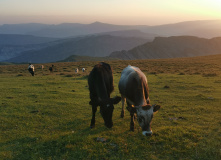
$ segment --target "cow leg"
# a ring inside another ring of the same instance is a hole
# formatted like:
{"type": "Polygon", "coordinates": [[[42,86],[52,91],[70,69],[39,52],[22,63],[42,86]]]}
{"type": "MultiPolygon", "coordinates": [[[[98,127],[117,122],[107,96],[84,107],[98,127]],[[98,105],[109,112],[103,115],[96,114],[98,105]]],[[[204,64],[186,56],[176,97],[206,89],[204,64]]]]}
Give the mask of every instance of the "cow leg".
{"type": "Polygon", "coordinates": [[[92,116],[91,123],[90,127],[91,129],[95,127],[95,114],[97,110],[97,106],[92,105],[92,116]]]}
{"type": "Polygon", "coordinates": [[[130,127],[130,131],[134,131],[134,121],[135,117],[134,113],[130,113],[131,117],[130,127]]]}
{"type": "Polygon", "coordinates": [[[123,118],[125,114],[125,107],[126,97],[125,99],[122,95],[122,101],[121,99],[122,103],[122,107],[121,114],[121,118],[123,118]]]}

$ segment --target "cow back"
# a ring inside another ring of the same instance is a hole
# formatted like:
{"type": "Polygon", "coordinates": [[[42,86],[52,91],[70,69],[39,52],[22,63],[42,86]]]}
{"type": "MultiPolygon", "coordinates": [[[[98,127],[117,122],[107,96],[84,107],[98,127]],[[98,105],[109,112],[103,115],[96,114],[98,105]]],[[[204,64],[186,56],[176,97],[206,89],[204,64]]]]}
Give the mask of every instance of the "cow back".
{"type": "Polygon", "coordinates": [[[126,97],[129,101],[133,102],[133,105],[142,105],[142,103],[150,103],[148,102],[143,102],[144,99],[148,99],[149,93],[146,76],[144,74],[139,68],[132,66],[127,66],[122,72],[121,77],[119,83],[119,90],[122,95],[126,97]]]}
{"type": "MultiPolygon", "coordinates": [[[[109,64],[103,62],[94,66],[93,70],[90,73],[88,79],[89,89],[92,94],[94,95],[91,95],[97,97],[95,98],[105,99],[110,98],[110,95],[113,90],[114,90],[113,81],[113,75],[112,70],[109,64]]],[[[91,98],[93,98],[92,96],[91,98]]]]}

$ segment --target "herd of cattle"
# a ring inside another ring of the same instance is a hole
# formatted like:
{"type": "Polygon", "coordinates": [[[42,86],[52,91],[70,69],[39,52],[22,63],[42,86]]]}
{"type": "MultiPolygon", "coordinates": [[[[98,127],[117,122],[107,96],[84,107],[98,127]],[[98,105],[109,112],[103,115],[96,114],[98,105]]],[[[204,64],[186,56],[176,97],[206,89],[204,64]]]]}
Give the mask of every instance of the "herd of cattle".
{"type": "Polygon", "coordinates": [[[88,80],[89,89],[90,93],[90,97],[91,101],[89,103],[92,107],[92,116],[90,128],[95,128],[95,114],[99,105],[100,107],[100,112],[104,120],[105,126],[109,128],[113,126],[112,116],[114,108],[114,104],[116,104],[122,101],[122,106],[121,117],[124,118],[124,109],[125,101],[127,104],[127,109],[130,113],[131,119],[130,126],[130,130],[134,132],[134,126],[135,114],[137,115],[137,119],[139,124],[142,129],[142,134],[146,136],[152,135],[151,122],[153,117],[153,113],[159,110],[161,106],[159,105],[150,105],[148,84],[147,83],[147,79],[144,73],[138,68],[130,65],[122,71],[120,80],[118,85],[121,97],[117,96],[113,98],[110,98],[110,93],[114,90],[113,81],[113,75],[112,70],[109,64],[102,62],[96,65],[95,65],[89,75],[88,80]]]}
{"type": "MultiPolygon", "coordinates": [[[[33,64],[29,63],[28,70],[31,74],[33,77],[35,73],[34,71],[35,69],[33,64]]],[[[50,73],[53,73],[54,69],[54,65],[53,65],[50,67],[49,68],[50,73]]],[[[76,74],[77,73],[79,72],[79,69],[78,68],[74,69],[76,74]]],[[[41,69],[43,70],[44,69],[44,65],[41,65],[40,68],[41,69]]],[[[82,72],[85,72],[86,69],[84,68],[82,68],[82,72]]]]}
{"type": "MultiPolygon", "coordinates": [[[[121,116],[123,119],[125,112],[125,103],[127,103],[127,109],[130,113],[131,119],[130,126],[130,130],[134,132],[134,126],[135,114],[137,115],[137,119],[139,124],[142,129],[142,134],[147,136],[152,134],[151,126],[151,122],[153,117],[153,113],[159,110],[161,106],[159,105],[150,105],[149,92],[148,86],[147,79],[144,73],[138,68],[130,65],[122,71],[120,80],[118,86],[121,96],[121,97],[117,96],[113,98],[109,98],[114,89],[113,82],[113,75],[112,70],[109,64],[102,62],[94,66],[88,77],[88,81],[90,96],[91,101],[89,103],[92,107],[92,117],[90,127],[93,128],[95,127],[95,114],[99,105],[100,107],[100,112],[104,120],[105,126],[109,128],[113,126],[112,116],[114,108],[114,104],[116,104],[122,101],[122,107],[121,116]]],[[[31,64],[29,64],[28,70],[34,77],[34,66],[31,64]]],[[[53,73],[54,68],[54,64],[48,69],[53,73]]],[[[75,72],[77,73],[80,71],[76,67],[75,72]]],[[[82,68],[82,72],[84,72],[86,68],[82,68]]],[[[42,64],[42,70],[44,67],[42,64]]]]}

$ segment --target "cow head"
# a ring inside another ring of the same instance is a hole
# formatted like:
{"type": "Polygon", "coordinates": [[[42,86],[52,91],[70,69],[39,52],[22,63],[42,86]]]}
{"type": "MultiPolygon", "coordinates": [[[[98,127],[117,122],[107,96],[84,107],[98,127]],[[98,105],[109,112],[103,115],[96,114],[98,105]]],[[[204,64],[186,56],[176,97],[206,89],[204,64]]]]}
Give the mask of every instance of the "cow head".
{"type": "MultiPolygon", "coordinates": [[[[112,117],[114,108],[114,104],[116,104],[120,102],[121,101],[121,97],[117,96],[116,97],[107,99],[105,100],[98,99],[98,101],[96,105],[98,106],[99,104],[100,108],[100,112],[104,120],[105,126],[109,128],[111,128],[113,125],[112,117]]],[[[90,103],[91,105],[91,102],[90,103]]]]}
{"type": "Polygon", "coordinates": [[[127,108],[130,112],[138,114],[137,115],[137,119],[139,124],[142,129],[142,134],[146,136],[148,136],[152,135],[151,122],[153,117],[153,113],[158,111],[159,110],[161,106],[159,105],[152,105],[152,106],[148,104],[149,105],[143,106],[135,106],[135,108],[132,104],[132,106],[128,106],[127,108]]]}

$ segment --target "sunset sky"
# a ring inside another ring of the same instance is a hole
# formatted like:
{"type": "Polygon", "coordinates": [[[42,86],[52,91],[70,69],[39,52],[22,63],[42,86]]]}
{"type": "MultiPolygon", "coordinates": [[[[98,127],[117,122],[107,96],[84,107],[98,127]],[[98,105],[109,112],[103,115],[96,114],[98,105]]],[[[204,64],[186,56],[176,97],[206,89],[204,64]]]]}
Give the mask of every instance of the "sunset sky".
{"type": "Polygon", "coordinates": [[[203,20],[210,20],[221,19],[221,0],[0,0],[0,25],[4,24],[27,23],[45,23],[49,24],[70,23],[91,23],[98,21],[105,23],[115,24],[138,25],[155,25],[180,22],[182,21],[203,20]]]}

